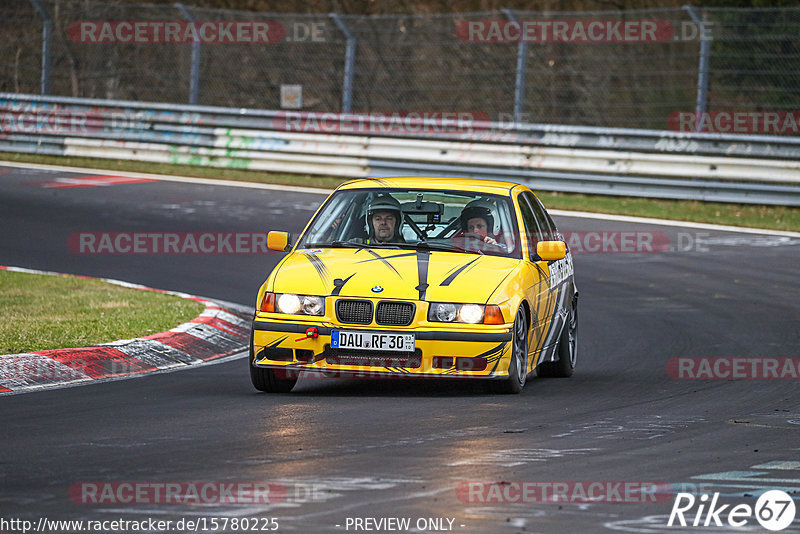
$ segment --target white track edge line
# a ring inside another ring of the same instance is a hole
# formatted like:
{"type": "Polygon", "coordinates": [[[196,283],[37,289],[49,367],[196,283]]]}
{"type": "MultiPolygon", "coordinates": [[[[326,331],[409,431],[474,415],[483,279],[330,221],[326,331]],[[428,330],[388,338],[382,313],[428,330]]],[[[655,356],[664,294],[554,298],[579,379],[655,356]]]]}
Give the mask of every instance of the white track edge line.
{"type": "Polygon", "coordinates": [[[619,215],[552,209],[547,209],[548,213],[559,216],[581,218],[607,220],[611,221],[681,227],[753,234],[764,234],[777,236],[800,237],[800,232],[786,231],[734,226],[695,222],[664,219],[619,215]]]}
{"type": "MultiPolygon", "coordinates": [[[[235,181],[219,179],[199,178],[103,169],[17,162],[11,162],[0,160],[0,166],[82,173],[94,173],[136,178],[146,178],[164,181],[191,183],[202,185],[223,186],[328,195],[334,190],[294,186],[235,181]]],[[[796,232],[744,227],[720,225],[687,221],[618,215],[554,209],[548,209],[549,214],[568,217],[609,220],[614,221],[723,231],[753,234],[762,234],[793,237],[800,237],[800,232],[796,232]]]]}
{"type": "Polygon", "coordinates": [[[169,181],[191,183],[203,185],[207,185],[237,187],[307,193],[323,195],[329,195],[333,190],[329,189],[251,182],[217,179],[181,176],[103,169],[43,164],[37,164],[18,162],[11,162],[0,160],[0,166],[6,166],[38,170],[46,170],[81,173],[86,174],[93,173],[134,178],[145,178],[163,181],[169,181]]]}

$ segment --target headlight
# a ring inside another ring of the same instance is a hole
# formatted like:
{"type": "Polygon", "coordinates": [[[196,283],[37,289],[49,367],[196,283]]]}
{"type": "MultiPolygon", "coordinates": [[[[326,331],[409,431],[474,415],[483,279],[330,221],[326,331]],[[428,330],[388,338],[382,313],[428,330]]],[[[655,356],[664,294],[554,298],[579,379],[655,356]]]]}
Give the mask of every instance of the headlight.
{"type": "Polygon", "coordinates": [[[457,316],[458,308],[455,304],[443,303],[432,303],[430,307],[429,320],[443,322],[453,322],[457,316]]]}
{"type": "Polygon", "coordinates": [[[324,315],[324,298],[317,296],[304,296],[302,299],[302,310],[306,315],[319,316],[324,315]]]}
{"type": "Polygon", "coordinates": [[[296,314],[300,311],[301,305],[300,299],[297,295],[291,294],[281,294],[278,298],[276,312],[288,314],[296,314]]]}
{"type": "Polygon", "coordinates": [[[428,320],[438,322],[459,322],[473,324],[482,323],[484,316],[484,306],[475,304],[437,303],[431,303],[429,309],[428,320]]]}
{"type": "Polygon", "coordinates": [[[275,311],[279,313],[297,315],[324,316],[324,298],[319,296],[313,296],[290,294],[278,294],[276,300],[275,311]]]}
{"type": "Polygon", "coordinates": [[[482,321],[484,312],[483,306],[472,304],[468,304],[461,306],[458,316],[461,321],[466,323],[475,324],[482,321]]]}

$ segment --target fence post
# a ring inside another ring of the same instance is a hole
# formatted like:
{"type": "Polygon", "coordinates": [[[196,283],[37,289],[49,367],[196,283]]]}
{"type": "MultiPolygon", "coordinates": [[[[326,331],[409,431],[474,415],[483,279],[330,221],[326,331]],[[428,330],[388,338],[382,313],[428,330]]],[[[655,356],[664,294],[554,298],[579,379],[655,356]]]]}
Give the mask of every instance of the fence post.
{"type": "Polygon", "coordinates": [[[345,35],[346,40],[345,68],[344,72],[342,106],[342,113],[348,113],[351,111],[352,99],[352,89],[355,61],[356,38],[349,30],[345,23],[337,13],[330,13],[329,16],[333,19],[340,31],[345,35]]]}
{"type": "Polygon", "coordinates": [[[696,105],[696,131],[701,132],[703,128],[701,118],[706,111],[707,103],[708,81],[708,76],[710,56],[710,47],[711,37],[706,28],[705,22],[696,12],[693,6],[686,5],[682,8],[687,11],[693,21],[699,28],[701,41],[700,45],[696,105]]]}
{"type": "Polygon", "coordinates": [[[518,44],[516,67],[515,88],[513,117],[514,115],[514,122],[522,122],[522,115],[524,111],[525,86],[526,80],[526,67],[527,43],[523,37],[521,26],[514,12],[509,9],[502,9],[502,11],[510,21],[519,24],[518,33],[520,37],[518,44]]]}
{"type": "MultiPolygon", "coordinates": [[[[201,43],[199,39],[194,39],[192,44],[191,63],[190,77],[189,98],[189,104],[193,105],[197,105],[198,101],[199,85],[200,51],[201,43]]],[[[175,3],[174,5],[181,13],[184,18],[190,23],[194,23],[195,19],[182,3],[175,3]]]]}
{"type": "Polygon", "coordinates": [[[46,95],[50,93],[51,44],[53,28],[53,22],[48,13],[38,0],[30,0],[31,4],[39,14],[43,20],[42,47],[41,88],[41,94],[46,95]]]}

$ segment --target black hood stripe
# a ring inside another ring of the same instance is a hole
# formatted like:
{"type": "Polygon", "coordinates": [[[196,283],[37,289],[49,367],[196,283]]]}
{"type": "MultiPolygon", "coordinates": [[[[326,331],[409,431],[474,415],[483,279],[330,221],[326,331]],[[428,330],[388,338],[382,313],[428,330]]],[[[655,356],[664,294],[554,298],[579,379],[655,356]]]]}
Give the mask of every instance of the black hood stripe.
{"type": "Polygon", "coordinates": [[[370,259],[362,260],[357,263],[364,263],[376,261],[383,261],[396,258],[405,257],[415,256],[417,252],[412,252],[387,256],[382,256],[378,255],[371,250],[367,249],[370,253],[371,252],[377,256],[370,259]]]}
{"type": "Polygon", "coordinates": [[[308,254],[304,254],[311,263],[318,273],[323,283],[327,285],[328,273],[327,269],[325,265],[319,257],[315,254],[311,253],[306,253],[308,254]]]}
{"type": "Polygon", "coordinates": [[[354,273],[345,279],[338,279],[338,278],[334,280],[334,288],[331,293],[332,296],[338,296],[340,293],[343,287],[356,273],[354,273]]]}
{"type": "Polygon", "coordinates": [[[430,250],[419,250],[416,252],[417,260],[419,285],[415,287],[419,292],[419,300],[424,301],[426,296],[426,292],[429,285],[427,281],[428,273],[430,250]]]}
{"type": "Polygon", "coordinates": [[[460,267],[449,275],[439,286],[449,286],[455,278],[473,264],[480,259],[480,256],[460,267]]]}
{"type": "MultiPolygon", "coordinates": [[[[363,260],[366,261],[370,261],[379,260],[397,274],[401,278],[403,277],[392,264],[384,257],[379,254],[373,250],[367,249],[370,254],[374,256],[374,260],[363,260]]],[[[363,262],[358,263],[364,263],[363,262]]]]}

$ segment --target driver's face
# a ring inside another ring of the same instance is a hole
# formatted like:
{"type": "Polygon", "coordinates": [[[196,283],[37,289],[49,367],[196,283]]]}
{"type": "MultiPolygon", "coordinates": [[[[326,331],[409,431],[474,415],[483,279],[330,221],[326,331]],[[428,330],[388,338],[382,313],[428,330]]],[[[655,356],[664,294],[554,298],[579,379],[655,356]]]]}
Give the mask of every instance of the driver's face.
{"type": "Polygon", "coordinates": [[[378,241],[389,241],[394,236],[396,223],[395,217],[393,213],[389,211],[378,211],[373,214],[372,221],[376,238],[378,241]]]}
{"type": "Polygon", "coordinates": [[[488,233],[488,229],[486,221],[482,218],[478,217],[467,219],[467,232],[477,234],[484,238],[488,233]]]}

